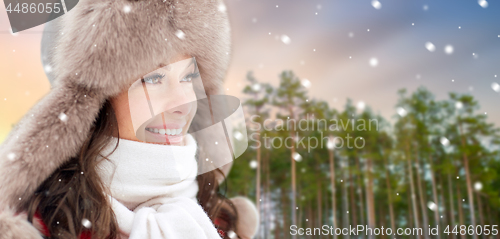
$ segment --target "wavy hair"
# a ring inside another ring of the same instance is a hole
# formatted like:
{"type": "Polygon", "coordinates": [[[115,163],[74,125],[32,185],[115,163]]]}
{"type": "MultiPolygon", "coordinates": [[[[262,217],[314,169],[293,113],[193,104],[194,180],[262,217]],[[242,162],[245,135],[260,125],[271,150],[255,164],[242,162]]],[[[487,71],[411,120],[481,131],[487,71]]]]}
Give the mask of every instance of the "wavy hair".
{"type": "MultiPolygon", "coordinates": [[[[34,215],[38,213],[49,232],[50,238],[59,239],[78,238],[82,232],[90,231],[92,239],[114,239],[119,235],[117,221],[109,201],[104,193],[106,189],[99,177],[96,168],[101,151],[110,144],[113,135],[119,135],[117,120],[113,109],[109,101],[106,101],[100,111],[91,132],[82,147],[78,155],[69,159],[66,163],[53,172],[37,189],[27,202],[21,208],[28,212],[28,221],[33,222],[34,215]],[[87,220],[92,224],[89,230],[82,225],[82,220],[87,220]]],[[[199,187],[197,198],[199,203],[213,222],[217,219],[222,219],[219,229],[226,231],[236,231],[237,213],[233,204],[221,193],[217,179],[217,173],[225,177],[220,169],[196,176],[199,187]]],[[[101,155],[101,160],[107,160],[106,155],[101,155]]],[[[119,145],[117,141],[115,148],[119,145]]],[[[226,234],[224,238],[229,238],[226,234]]]]}

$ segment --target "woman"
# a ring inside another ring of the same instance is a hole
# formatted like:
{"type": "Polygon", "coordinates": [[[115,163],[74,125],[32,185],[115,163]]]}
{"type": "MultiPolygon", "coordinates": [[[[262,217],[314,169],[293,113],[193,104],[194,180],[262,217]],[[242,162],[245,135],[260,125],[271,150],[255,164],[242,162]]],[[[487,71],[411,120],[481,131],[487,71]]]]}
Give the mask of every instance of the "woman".
{"type": "MultiPolygon", "coordinates": [[[[60,19],[57,43],[51,54],[55,78],[54,86],[49,95],[40,101],[16,126],[0,149],[0,238],[41,238],[40,232],[49,238],[141,238],[145,235],[150,238],[214,238],[215,226],[223,237],[253,237],[257,220],[242,225],[238,215],[256,219],[256,213],[246,199],[239,198],[229,201],[216,192],[224,174],[219,168],[196,176],[197,172],[175,168],[177,182],[168,176],[160,178],[171,182],[158,187],[144,179],[146,174],[163,175],[150,163],[137,164],[147,167],[134,170],[132,153],[151,151],[150,147],[167,147],[172,153],[179,149],[179,155],[194,155],[193,148],[198,147],[197,158],[208,158],[202,141],[194,139],[187,131],[198,132],[200,125],[193,121],[194,113],[200,111],[199,90],[193,86],[190,93],[186,77],[175,78],[188,63],[195,62],[191,78],[200,77],[203,91],[208,96],[220,93],[222,80],[229,61],[230,42],[228,21],[222,1],[170,1],[166,0],[130,1],[102,1],[81,0],[78,5],[60,19]],[[139,78],[145,92],[152,93],[146,84],[155,84],[164,74],[151,78],[150,73],[172,66],[168,83],[189,93],[175,95],[179,90],[165,93],[163,108],[155,112],[155,101],[148,97],[150,114],[146,121],[133,107],[145,103],[130,97],[139,78]],[[139,185],[152,186],[146,195],[132,188],[139,185]],[[175,218],[193,220],[191,225],[176,224],[175,218]],[[153,127],[162,115],[163,129],[153,127]],[[169,121],[176,121],[177,125],[171,129],[166,126],[169,121]],[[177,190],[183,182],[186,190],[177,190]],[[115,174],[122,175],[121,180],[116,180],[115,174]],[[207,222],[216,224],[213,229],[207,222]],[[131,179],[123,177],[128,172],[131,179]],[[154,194],[155,189],[163,192],[154,194]],[[193,236],[193,230],[200,233],[193,236]]],[[[173,160],[192,170],[193,164],[183,165],[189,160],[173,160]]],[[[156,159],[149,154],[137,160],[156,159]]]]}

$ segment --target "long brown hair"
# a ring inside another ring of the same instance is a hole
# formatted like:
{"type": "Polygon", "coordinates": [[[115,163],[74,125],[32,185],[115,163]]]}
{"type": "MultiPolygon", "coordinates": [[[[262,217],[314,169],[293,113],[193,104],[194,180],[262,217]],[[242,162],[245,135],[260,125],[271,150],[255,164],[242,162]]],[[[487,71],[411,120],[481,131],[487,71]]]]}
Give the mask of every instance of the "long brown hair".
{"type": "MultiPolygon", "coordinates": [[[[118,135],[118,126],[116,117],[109,101],[106,101],[100,112],[92,130],[82,147],[79,154],[60,167],[40,185],[33,195],[22,208],[28,212],[28,221],[33,222],[34,215],[38,212],[43,222],[47,227],[51,238],[59,239],[78,238],[83,231],[90,230],[92,235],[92,239],[115,238],[119,235],[117,221],[105,194],[105,188],[96,171],[96,166],[99,162],[98,157],[100,153],[110,142],[112,135],[118,135]],[[88,229],[82,225],[82,220],[88,220],[92,228],[88,229]]],[[[237,212],[234,206],[224,195],[219,192],[219,187],[216,175],[218,173],[225,177],[220,169],[197,176],[199,190],[197,197],[198,201],[213,222],[216,218],[221,218],[225,221],[220,229],[226,231],[236,231],[237,212]]],[[[102,155],[101,160],[106,160],[106,155],[102,155]]]]}

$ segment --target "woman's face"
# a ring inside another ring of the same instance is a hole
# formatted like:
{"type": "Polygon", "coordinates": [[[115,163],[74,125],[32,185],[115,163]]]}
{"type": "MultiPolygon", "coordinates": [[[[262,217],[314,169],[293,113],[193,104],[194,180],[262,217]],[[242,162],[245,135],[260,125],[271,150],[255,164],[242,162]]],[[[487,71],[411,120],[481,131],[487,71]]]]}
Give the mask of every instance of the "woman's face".
{"type": "Polygon", "coordinates": [[[145,75],[131,84],[129,88],[110,100],[116,114],[118,125],[120,138],[137,141],[142,141],[150,143],[177,145],[185,145],[184,135],[186,135],[197,109],[197,100],[193,85],[193,80],[200,80],[200,76],[193,57],[184,55],[182,56],[177,56],[172,62],[167,65],[145,75]]]}

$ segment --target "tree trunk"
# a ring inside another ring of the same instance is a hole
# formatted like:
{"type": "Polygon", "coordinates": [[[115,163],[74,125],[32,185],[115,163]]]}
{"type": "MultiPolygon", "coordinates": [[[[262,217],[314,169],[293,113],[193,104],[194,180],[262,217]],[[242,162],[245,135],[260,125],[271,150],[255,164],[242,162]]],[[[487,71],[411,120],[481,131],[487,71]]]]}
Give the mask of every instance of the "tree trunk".
{"type": "MultiPolygon", "coordinates": [[[[423,227],[424,232],[428,232],[428,219],[426,202],[425,193],[426,192],[422,184],[422,181],[420,175],[422,174],[423,170],[421,170],[420,161],[418,157],[415,158],[415,163],[417,170],[416,177],[417,175],[417,186],[419,194],[419,198],[420,206],[422,211],[423,227]]],[[[424,233],[424,238],[429,239],[429,237],[428,233],[424,233]]]]}
{"type": "MultiPolygon", "coordinates": [[[[328,150],[329,154],[330,174],[330,179],[332,195],[332,225],[334,229],[337,228],[337,224],[336,207],[336,194],[335,175],[334,155],[334,154],[333,150],[328,150]]],[[[334,239],[337,239],[337,236],[334,232],[334,239]]]]}
{"type": "MultiPolygon", "coordinates": [[[[480,225],[486,225],[484,220],[482,204],[480,197],[480,195],[478,192],[474,194],[476,194],[476,199],[478,206],[479,217],[480,221],[480,225]]],[[[486,237],[483,232],[482,234],[482,238],[485,239],[486,239],[486,237]]]]}
{"type": "MultiPolygon", "coordinates": [[[[364,202],[363,191],[363,174],[359,173],[361,174],[358,174],[357,183],[357,187],[358,200],[360,204],[360,219],[361,225],[366,225],[365,221],[365,217],[364,213],[365,207],[364,202]]],[[[359,157],[355,157],[356,163],[356,168],[358,172],[362,172],[359,162],[359,157]]],[[[365,238],[365,234],[361,234],[360,237],[363,239],[365,238]]]]}
{"type": "Polygon", "coordinates": [[[318,213],[318,221],[317,226],[318,224],[320,228],[321,227],[322,221],[322,197],[321,182],[318,174],[317,179],[317,183],[318,187],[317,192],[318,213]]]}
{"type": "Polygon", "coordinates": [[[267,224],[266,229],[267,227],[266,234],[266,239],[270,238],[271,229],[270,228],[271,219],[270,217],[271,213],[269,211],[272,202],[270,186],[270,162],[269,151],[267,151],[266,158],[266,193],[267,191],[266,200],[267,205],[266,208],[265,215],[267,224]]]}
{"type": "Polygon", "coordinates": [[[353,169],[350,164],[349,167],[349,171],[348,169],[349,175],[349,193],[350,203],[351,208],[350,212],[352,219],[351,225],[354,227],[355,227],[358,225],[357,220],[357,204],[355,198],[355,185],[354,180],[353,169]]]}
{"type": "MultiPolygon", "coordinates": [[[[412,225],[414,225],[413,219],[414,220],[412,216],[414,215],[413,212],[412,207],[412,203],[408,203],[408,215],[407,213],[408,218],[408,222],[407,227],[412,227],[412,225]]],[[[407,193],[407,201],[410,202],[412,201],[411,197],[411,193],[407,193]]]]}
{"type": "MultiPolygon", "coordinates": [[[[415,227],[418,228],[420,228],[419,221],[417,205],[415,192],[415,188],[413,178],[413,174],[411,157],[410,155],[408,141],[406,144],[406,153],[408,169],[408,175],[410,179],[411,198],[412,200],[413,210],[415,227]]],[[[419,235],[418,238],[421,238],[421,235],[419,235]]]]}
{"type": "Polygon", "coordinates": [[[281,192],[282,193],[282,197],[283,213],[283,238],[289,238],[290,233],[289,232],[289,228],[287,218],[288,218],[287,214],[287,210],[288,206],[286,202],[286,195],[283,189],[281,192]]]}
{"type": "MultiPolygon", "coordinates": [[[[367,158],[366,163],[366,173],[367,177],[366,190],[367,211],[368,219],[368,227],[373,229],[376,227],[375,224],[375,209],[374,198],[373,187],[372,166],[372,160],[369,158],[367,158]]],[[[367,238],[373,239],[376,237],[372,234],[367,238]]]]}
{"type": "MultiPolygon", "coordinates": [[[[342,216],[343,214],[344,227],[348,228],[350,224],[349,216],[349,202],[347,197],[348,193],[346,180],[345,180],[342,181],[343,193],[343,209],[342,216]]],[[[343,177],[344,179],[347,178],[346,173],[346,171],[345,166],[342,171],[344,172],[343,177]]],[[[349,234],[344,238],[350,239],[350,234],[349,234]]]]}
{"type": "MultiPolygon", "coordinates": [[[[454,206],[453,191],[453,185],[451,175],[451,173],[449,173],[448,176],[448,184],[449,194],[450,212],[450,225],[453,226],[457,225],[456,223],[454,206]]],[[[453,239],[457,239],[457,235],[452,233],[451,235],[453,235],[453,239]]]]}
{"type": "MultiPolygon", "coordinates": [[[[256,206],[259,217],[258,225],[259,225],[257,234],[256,235],[257,238],[261,238],[262,227],[261,226],[261,217],[262,219],[261,212],[261,201],[260,188],[261,184],[260,180],[261,162],[261,147],[257,147],[257,158],[256,187],[256,206]]],[[[261,143],[260,142],[260,131],[258,131],[257,134],[257,142],[261,143]]]]}
{"type": "Polygon", "coordinates": [[[392,200],[392,193],[390,181],[390,176],[387,165],[388,166],[386,157],[383,157],[385,167],[386,183],[388,198],[388,203],[390,216],[390,220],[391,228],[393,232],[396,232],[395,220],[394,213],[393,205],[392,200]]]}
{"type": "MultiPolygon", "coordinates": [[[[466,143],[463,134],[462,124],[460,122],[459,124],[459,129],[461,141],[462,146],[464,151],[462,154],[463,158],[464,168],[466,175],[466,181],[467,189],[469,204],[469,208],[471,221],[471,225],[475,228],[476,227],[476,223],[474,206],[474,200],[472,188],[471,177],[469,166],[469,162],[466,152],[465,154],[466,143]]],[[[475,239],[477,239],[477,236],[474,232],[473,237],[475,239]]]]}
{"type": "MultiPolygon", "coordinates": [[[[462,199],[463,201],[460,188],[460,185],[457,185],[457,191],[458,207],[459,221],[459,225],[465,225],[463,212],[462,199]]],[[[461,235],[461,237],[462,239],[466,239],[466,235],[461,235]]]]}
{"type": "MultiPolygon", "coordinates": [[[[431,179],[432,187],[432,191],[434,202],[436,205],[436,209],[432,211],[434,211],[435,225],[439,226],[440,224],[439,213],[440,203],[439,203],[437,190],[436,181],[433,169],[433,160],[431,156],[429,156],[429,162],[428,162],[430,167],[429,168],[431,179]]],[[[441,238],[440,233],[437,234],[439,235],[435,236],[439,239],[441,238]]]]}

